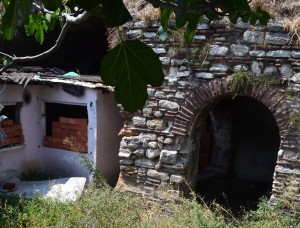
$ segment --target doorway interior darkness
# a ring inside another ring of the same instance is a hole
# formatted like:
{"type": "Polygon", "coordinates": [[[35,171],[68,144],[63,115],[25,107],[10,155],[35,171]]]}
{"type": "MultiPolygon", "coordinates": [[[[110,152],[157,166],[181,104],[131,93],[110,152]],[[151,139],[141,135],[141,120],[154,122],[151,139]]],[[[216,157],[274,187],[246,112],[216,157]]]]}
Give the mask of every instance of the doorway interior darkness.
{"type": "Polygon", "coordinates": [[[203,124],[200,136],[198,152],[199,156],[196,192],[202,196],[208,202],[215,201],[231,208],[233,212],[240,211],[240,206],[246,209],[255,209],[259,198],[265,195],[268,196],[271,191],[275,166],[280,143],[279,129],[275,120],[272,114],[267,107],[255,99],[243,96],[239,96],[234,99],[228,98],[221,101],[210,111],[203,124]]]}

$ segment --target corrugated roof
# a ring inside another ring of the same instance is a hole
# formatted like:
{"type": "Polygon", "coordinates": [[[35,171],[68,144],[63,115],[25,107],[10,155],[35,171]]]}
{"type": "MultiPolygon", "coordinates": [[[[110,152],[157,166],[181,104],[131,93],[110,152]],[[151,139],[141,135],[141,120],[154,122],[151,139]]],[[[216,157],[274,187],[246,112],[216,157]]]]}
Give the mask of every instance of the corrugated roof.
{"type": "Polygon", "coordinates": [[[110,86],[104,85],[99,75],[91,75],[69,76],[64,76],[64,71],[60,69],[56,68],[45,68],[39,67],[33,66],[35,67],[29,67],[16,67],[12,68],[5,72],[0,75],[0,79],[1,81],[18,83],[24,87],[28,84],[39,83],[43,84],[44,83],[56,83],[69,84],[81,86],[91,88],[102,88],[106,89],[110,91],[114,91],[114,87],[110,86]]]}

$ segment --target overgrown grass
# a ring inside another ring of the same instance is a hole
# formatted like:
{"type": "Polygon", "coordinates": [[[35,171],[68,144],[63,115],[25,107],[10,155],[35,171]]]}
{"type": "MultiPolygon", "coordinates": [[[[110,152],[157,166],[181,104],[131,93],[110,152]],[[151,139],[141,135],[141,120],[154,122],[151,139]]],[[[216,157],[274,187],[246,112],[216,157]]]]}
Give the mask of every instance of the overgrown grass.
{"type": "Polygon", "coordinates": [[[205,204],[200,203],[195,199],[187,199],[173,194],[164,196],[164,203],[158,203],[140,195],[117,192],[106,186],[99,188],[91,187],[87,188],[79,201],[70,203],[61,203],[35,198],[31,200],[26,200],[23,198],[12,197],[8,198],[0,197],[0,226],[3,227],[294,227],[300,227],[299,220],[299,215],[295,209],[288,212],[290,213],[283,212],[279,206],[273,206],[269,204],[264,200],[259,204],[259,210],[248,212],[240,219],[234,218],[230,212],[216,203],[210,208],[205,204]]]}

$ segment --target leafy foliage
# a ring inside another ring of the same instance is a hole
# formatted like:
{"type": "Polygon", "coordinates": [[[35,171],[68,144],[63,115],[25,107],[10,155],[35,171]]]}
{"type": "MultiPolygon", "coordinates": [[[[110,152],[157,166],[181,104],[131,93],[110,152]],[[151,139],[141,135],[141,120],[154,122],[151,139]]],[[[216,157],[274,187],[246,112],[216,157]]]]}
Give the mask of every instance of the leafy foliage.
{"type": "MultiPolygon", "coordinates": [[[[57,22],[63,23],[69,19],[79,17],[82,12],[89,12],[89,15],[96,15],[102,17],[105,26],[110,28],[120,26],[132,19],[132,17],[122,0],[52,0],[43,0],[33,4],[33,0],[2,0],[3,11],[1,17],[1,34],[4,39],[11,40],[15,31],[19,13],[20,10],[27,35],[33,35],[38,42],[42,44],[44,40],[45,33],[52,30],[57,22]]],[[[133,41],[128,41],[120,40],[121,43],[108,52],[102,63],[101,75],[105,83],[116,85],[116,95],[117,99],[127,111],[135,111],[139,108],[143,107],[147,98],[147,84],[149,83],[153,86],[160,86],[163,82],[163,78],[162,67],[159,61],[159,57],[155,54],[151,48],[137,40],[133,41]]],[[[250,8],[248,0],[228,0],[224,1],[208,0],[145,0],[154,6],[160,8],[161,16],[161,26],[158,32],[161,40],[167,39],[167,32],[169,21],[172,15],[175,15],[176,28],[185,28],[184,37],[185,43],[190,43],[193,39],[195,31],[199,22],[206,18],[212,20],[216,19],[220,16],[228,16],[231,22],[235,23],[239,17],[245,22],[266,24],[270,17],[268,13],[258,8],[254,11],[250,8]]]]}
{"type": "Polygon", "coordinates": [[[160,86],[163,82],[164,75],[163,74],[161,63],[150,47],[138,40],[129,40],[121,43],[107,53],[102,62],[101,67],[101,73],[104,83],[116,85],[116,98],[124,107],[127,111],[134,111],[143,106],[147,98],[147,90],[146,86],[148,83],[154,86],[160,86]]]}

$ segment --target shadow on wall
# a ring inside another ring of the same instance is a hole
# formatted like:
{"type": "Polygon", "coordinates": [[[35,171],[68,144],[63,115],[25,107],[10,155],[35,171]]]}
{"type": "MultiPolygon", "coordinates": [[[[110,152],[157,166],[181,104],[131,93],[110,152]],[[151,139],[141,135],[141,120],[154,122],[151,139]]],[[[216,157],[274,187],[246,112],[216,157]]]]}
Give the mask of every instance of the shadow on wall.
{"type": "MultiPolygon", "coordinates": [[[[36,65],[44,67],[58,67],[68,71],[78,71],[82,74],[90,74],[95,73],[99,74],[101,59],[107,50],[108,46],[104,28],[101,19],[95,18],[90,18],[85,22],[79,25],[76,25],[70,28],[59,50],[53,54],[38,61],[24,63],[24,65],[36,65]]],[[[60,31],[59,25],[58,24],[54,30],[46,34],[44,43],[41,45],[32,37],[27,37],[23,28],[18,28],[14,38],[12,41],[6,41],[0,40],[1,51],[8,54],[19,56],[29,55],[29,56],[38,54],[48,49],[54,45],[60,31]]]]}

